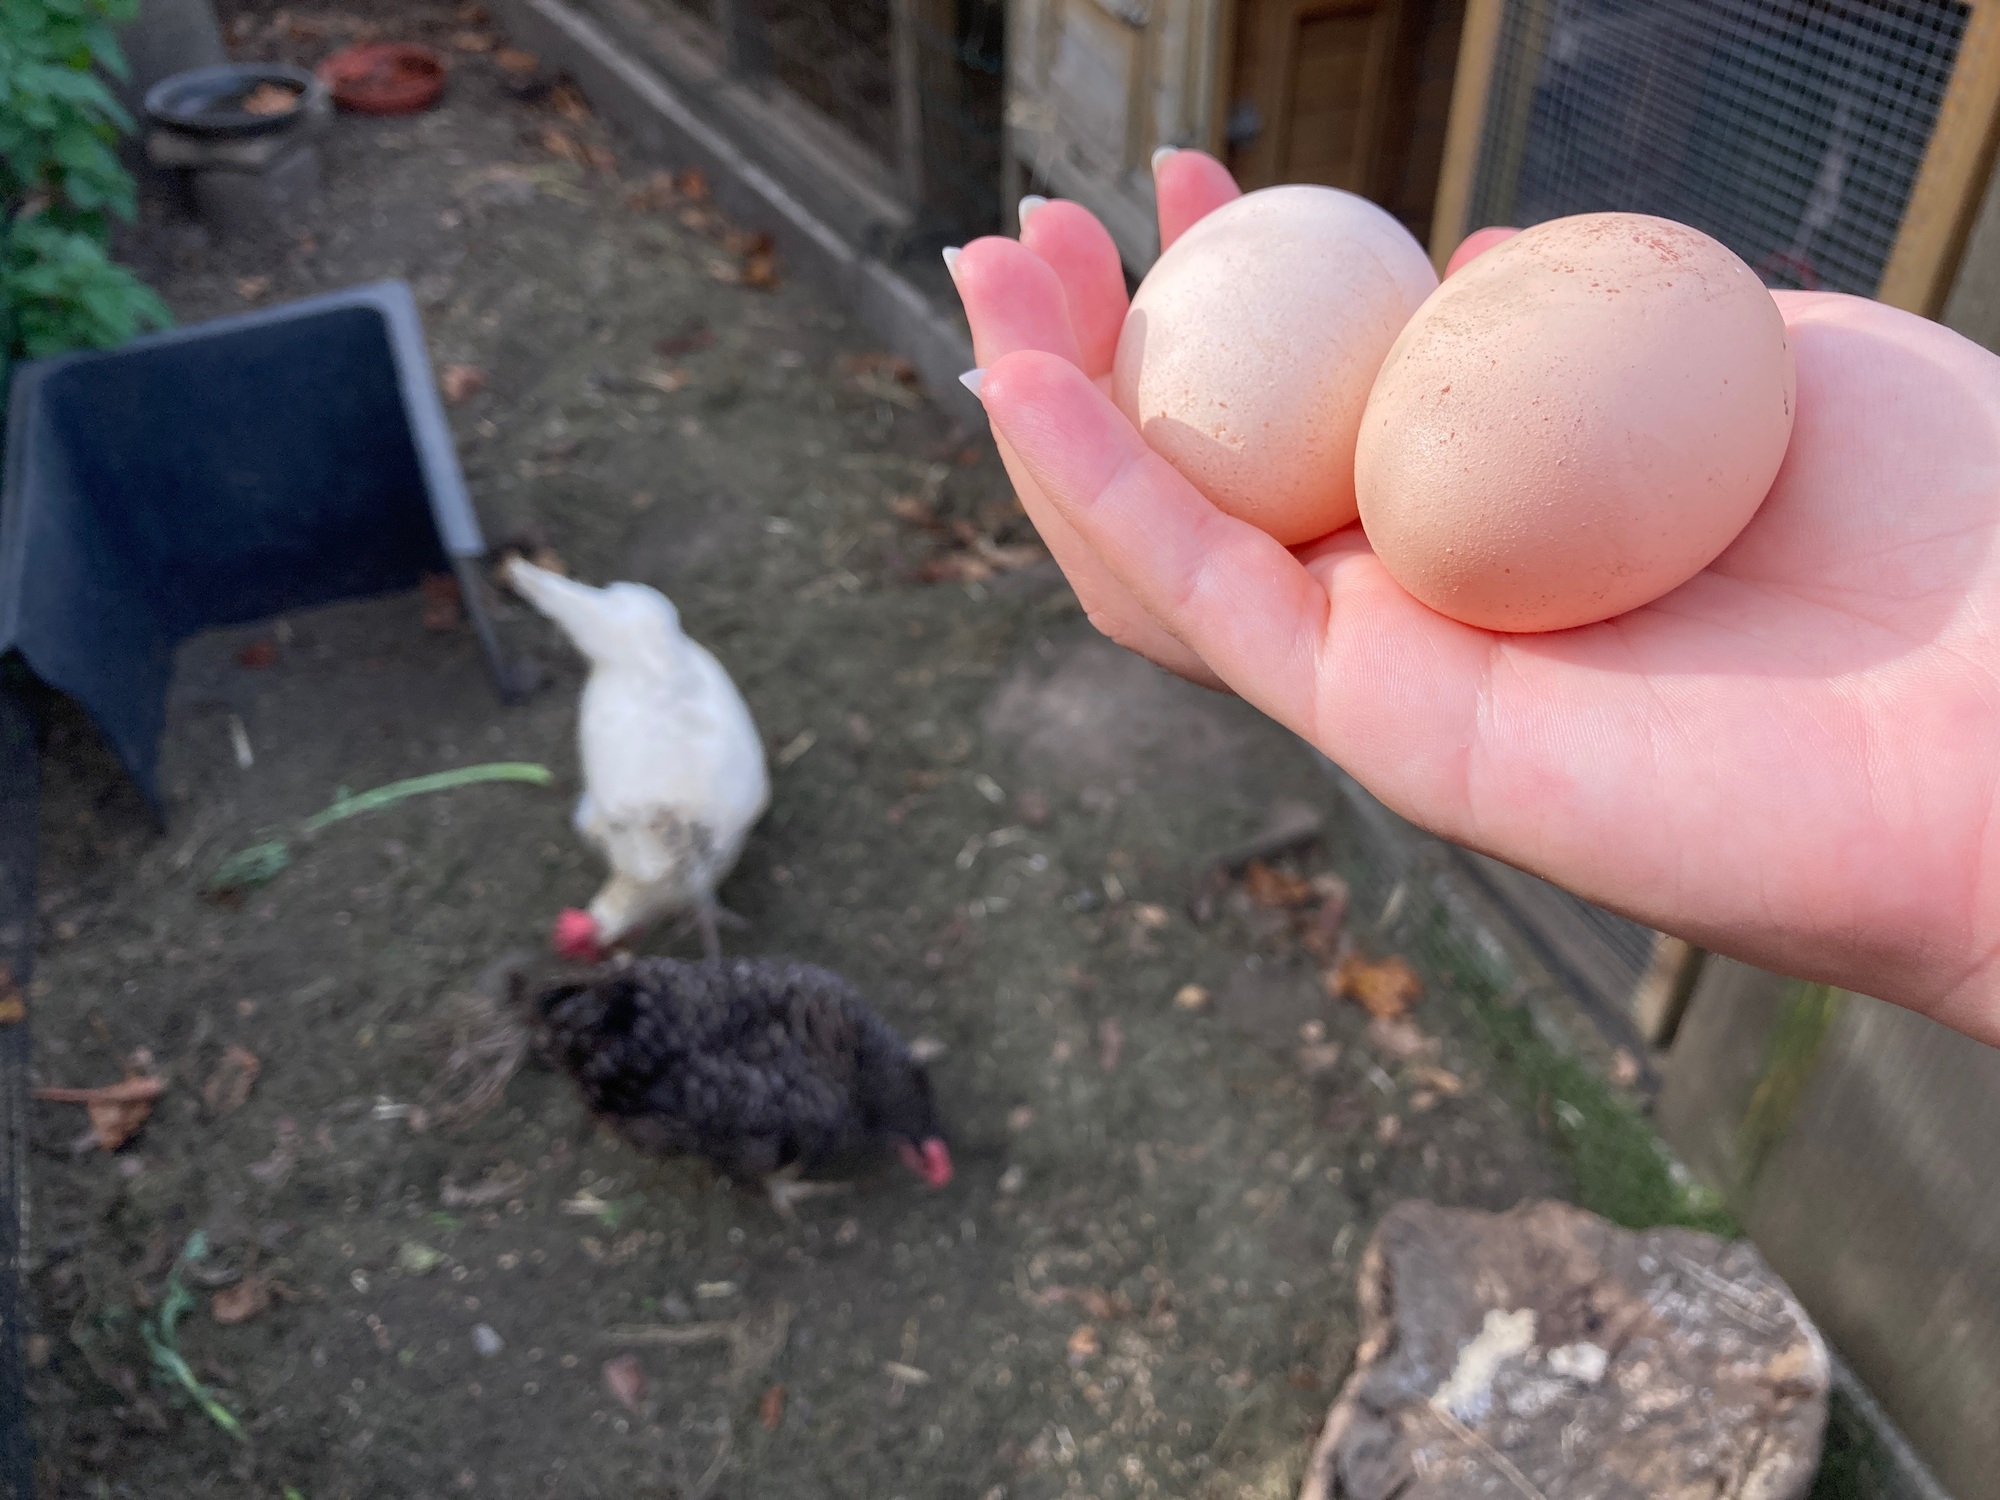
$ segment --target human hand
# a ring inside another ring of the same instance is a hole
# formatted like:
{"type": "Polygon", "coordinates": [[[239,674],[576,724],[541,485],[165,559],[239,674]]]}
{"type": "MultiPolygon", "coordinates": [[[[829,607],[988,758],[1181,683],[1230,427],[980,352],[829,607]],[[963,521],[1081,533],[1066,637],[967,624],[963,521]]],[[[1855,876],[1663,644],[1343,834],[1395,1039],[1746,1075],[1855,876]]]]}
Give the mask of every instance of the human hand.
{"type": "MultiPolygon", "coordinates": [[[[1143,442],[1102,391],[1124,292],[1112,297],[1083,209],[1052,204],[1033,215],[1020,246],[989,240],[967,248],[957,266],[984,371],[981,394],[1024,501],[1100,629],[1171,668],[1233,690],[1319,747],[1401,815],[1443,836],[1543,876],[1611,909],[1748,962],[1901,1002],[1993,1045],[2000,1041],[2000,547],[2000,360],[1937,325],[1859,297],[1779,292],[1798,367],[1798,416],[1785,464],[1756,518],[1714,565],[1661,600],[1609,622],[1554,634],[1513,636],[1471,629],[1427,610],[1393,582],[1356,526],[1293,550],[1216,510],[1143,442]]],[[[1160,167],[1163,224],[1181,228],[1234,193],[1218,165],[1184,151],[1160,167]]]]}

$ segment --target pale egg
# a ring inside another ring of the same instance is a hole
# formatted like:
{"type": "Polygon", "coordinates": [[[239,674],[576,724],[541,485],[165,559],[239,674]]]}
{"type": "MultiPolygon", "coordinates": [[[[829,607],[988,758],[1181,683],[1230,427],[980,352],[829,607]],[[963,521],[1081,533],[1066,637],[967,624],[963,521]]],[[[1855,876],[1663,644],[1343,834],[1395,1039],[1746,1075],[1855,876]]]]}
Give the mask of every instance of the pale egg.
{"type": "Polygon", "coordinates": [[[1709,565],[1749,523],[1779,471],[1792,430],[1795,394],[1793,361],[1781,315],[1769,292],[1744,262],[1713,238],[1673,221],[1635,214],[1593,214],[1546,222],[1486,250],[1441,284],[1403,329],[1374,382],[1356,452],[1356,485],[1364,532],[1391,576],[1426,605],[1464,623],[1498,631],[1549,631],[1605,620],[1658,599],[1709,565]]]}
{"type": "Polygon", "coordinates": [[[1290,546],[1349,525],[1356,517],[1353,450],[1371,384],[1398,331],[1437,285],[1436,273],[1416,240],[1388,213],[1356,195],[1325,187],[1292,185],[1254,191],[1207,215],[1162,255],[1139,288],[1120,336],[1113,379],[1113,398],[1150,445],[1219,508],[1259,527],[1290,546]]]}

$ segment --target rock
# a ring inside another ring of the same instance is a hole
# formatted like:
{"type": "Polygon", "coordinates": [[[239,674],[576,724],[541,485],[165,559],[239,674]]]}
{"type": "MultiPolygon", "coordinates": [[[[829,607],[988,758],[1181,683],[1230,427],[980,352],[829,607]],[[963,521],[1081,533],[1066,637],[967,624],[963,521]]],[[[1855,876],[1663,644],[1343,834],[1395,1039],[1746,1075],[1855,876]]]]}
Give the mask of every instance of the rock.
{"type": "Polygon", "coordinates": [[[1830,1363],[1825,1345],[1798,1303],[1751,1246],[1677,1228],[1634,1234],[1568,1205],[1544,1201],[1498,1215],[1406,1201],[1384,1216],[1358,1272],[1363,1338],[1356,1363],[1315,1449],[1299,1500],[1606,1500],[1804,1500],[1817,1468],[1827,1411],[1830,1363]]]}

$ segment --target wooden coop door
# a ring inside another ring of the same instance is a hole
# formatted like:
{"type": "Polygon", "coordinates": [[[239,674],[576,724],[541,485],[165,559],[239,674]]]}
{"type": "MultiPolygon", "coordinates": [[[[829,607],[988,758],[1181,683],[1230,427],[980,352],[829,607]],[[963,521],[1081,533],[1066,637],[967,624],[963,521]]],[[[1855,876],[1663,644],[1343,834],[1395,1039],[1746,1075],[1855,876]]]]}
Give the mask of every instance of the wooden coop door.
{"type": "MultiPolygon", "coordinates": [[[[1429,218],[1428,190],[1417,195],[1424,201],[1406,203],[1413,136],[1424,134],[1421,117],[1436,112],[1440,151],[1444,100],[1427,110],[1425,81],[1434,39],[1454,49],[1460,5],[1440,6],[1428,0],[1238,0],[1233,38],[1232,85],[1224,128],[1229,164],[1246,188],[1286,182],[1316,182],[1365,195],[1407,218],[1429,218]]],[[[1434,166],[1424,188],[1435,187],[1434,166]]]]}

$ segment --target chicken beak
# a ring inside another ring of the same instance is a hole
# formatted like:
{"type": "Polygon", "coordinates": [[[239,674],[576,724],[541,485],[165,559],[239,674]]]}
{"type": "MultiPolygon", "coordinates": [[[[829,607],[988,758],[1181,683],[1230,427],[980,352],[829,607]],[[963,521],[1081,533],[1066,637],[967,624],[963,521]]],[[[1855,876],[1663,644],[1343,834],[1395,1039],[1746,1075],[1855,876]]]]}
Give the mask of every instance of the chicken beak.
{"type": "Polygon", "coordinates": [[[601,961],[603,955],[596,922],[587,912],[571,909],[561,913],[557,919],[551,935],[551,944],[558,954],[569,960],[590,963],[601,961]]]}
{"type": "Polygon", "coordinates": [[[939,1189],[949,1184],[955,1174],[946,1142],[937,1138],[930,1138],[919,1147],[906,1144],[903,1149],[905,1162],[933,1189],[939,1189]]]}

